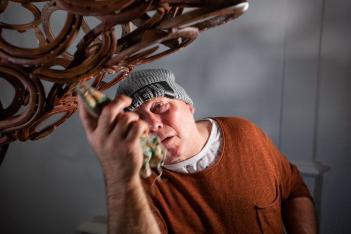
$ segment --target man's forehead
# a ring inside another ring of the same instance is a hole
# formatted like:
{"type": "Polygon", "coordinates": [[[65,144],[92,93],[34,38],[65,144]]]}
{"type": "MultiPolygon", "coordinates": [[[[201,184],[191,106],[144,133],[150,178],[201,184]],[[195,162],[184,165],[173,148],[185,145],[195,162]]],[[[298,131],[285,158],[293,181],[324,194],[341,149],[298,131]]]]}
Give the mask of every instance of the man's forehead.
{"type": "Polygon", "coordinates": [[[175,100],[175,99],[162,96],[158,96],[160,97],[151,98],[153,99],[147,101],[140,106],[149,105],[155,102],[164,101],[170,101],[175,100]]]}
{"type": "Polygon", "coordinates": [[[163,101],[172,101],[176,99],[174,99],[162,96],[160,96],[158,97],[152,98],[152,99],[145,102],[135,109],[135,111],[151,106],[153,103],[163,101]]]}

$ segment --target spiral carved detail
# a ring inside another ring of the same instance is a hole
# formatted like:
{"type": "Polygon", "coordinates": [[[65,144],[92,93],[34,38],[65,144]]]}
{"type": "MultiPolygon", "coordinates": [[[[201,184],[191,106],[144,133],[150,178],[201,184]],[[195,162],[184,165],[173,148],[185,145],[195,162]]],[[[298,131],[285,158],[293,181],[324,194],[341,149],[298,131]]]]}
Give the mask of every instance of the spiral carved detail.
{"type": "Polygon", "coordinates": [[[29,139],[33,140],[45,137],[66,120],[74,113],[77,107],[75,88],[81,81],[88,81],[91,85],[99,90],[107,90],[123,79],[138,65],[148,63],[173,53],[189,44],[197,38],[200,32],[225,23],[238,17],[246,11],[248,5],[246,0],[235,0],[221,1],[209,0],[205,1],[195,0],[120,0],[113,1],[101,0],[53,0],[49,1],[33,0],[0,0],[0,15],[5,14],[13,8],[28,12],[34,16],[27,22],[18,24],[6,22],[6,17],[0,18],[0,81],[7,83],[9,87],[13,89],[14,97],[6,108],[0,98],[0,144],[7,144],[16,140],[25,141],[29,139]],[[20,34],[31,31],[37,43],[35,48],[21,47],[6,39],[5,34],[10,31],[20,34]],[[64,14],[62,18],[63,24],[60,30],[54,34],[52,19],[54,14],[59,12],[64,14]],[[91,26],[92,18],[96,23],[91,26]]]}

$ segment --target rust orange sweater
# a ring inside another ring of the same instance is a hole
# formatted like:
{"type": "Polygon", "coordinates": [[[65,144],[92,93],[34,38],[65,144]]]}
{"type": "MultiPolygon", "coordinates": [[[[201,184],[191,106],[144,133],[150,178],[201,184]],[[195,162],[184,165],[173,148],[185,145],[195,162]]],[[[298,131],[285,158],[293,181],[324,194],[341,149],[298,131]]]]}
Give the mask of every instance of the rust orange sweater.
{"type": "Polygon", "coordinates": [[[277,149],[261,130],[249,121],[239,118],[232,118],[216,118],[221,128],[223,139],[220,157],[213,165],[202,171],[192,174],[186,174],[164,170],[161,181],[156,181],[152,187],[151,185],[155,178],[154,176],[146,180],[144,185],[151,199],[151,206],[158,221],[163,233],[272,233],[283,233],[283,226],[281,212],[281,205],[288,199],[301,196],[311,197],[298,171],[277,149]]]}

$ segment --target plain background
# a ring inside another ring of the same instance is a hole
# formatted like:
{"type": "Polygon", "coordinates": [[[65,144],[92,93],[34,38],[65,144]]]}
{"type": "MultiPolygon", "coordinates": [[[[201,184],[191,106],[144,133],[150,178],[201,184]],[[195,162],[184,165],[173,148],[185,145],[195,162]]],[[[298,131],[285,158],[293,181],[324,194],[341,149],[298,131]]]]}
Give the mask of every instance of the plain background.
{"type": "MultiPolygon", "coordinates": [[[[179,83],[185,87],[194,100],[197,118],[212,116],[235,115],[244,117],[254,122],[268,134],[287,157],[299,165],[311,190],[318,200],[321,233],[351,233],[350,225],[351,195],[351,91],[351,2],[347,0],[269,0],[253,1],[247,13],[238,19],[227,24],[202,33],[197,40],[186,48],[159,61],[142,67],[166,67],[174,72],[179,83]],[[320,165],[326,166],[329,170],[322,172],[320,165]]],[[[45,139],[32,142],[15,142],[11,144],[5,159],[0,168],[0,223],[1,233],[74,233],[76,227],[98,215],[106,215],[103,178],[97,161],[86,140],[77,113],[45,139]]],[[[11,22],[26,16],[14,11],[0,15],[0,20],[11,22]]],[[[8,34],[8,39],[19,44],[31,43],[19,33],[8,34]]],[[[0,98],[6,98],[11,94],[6,85],[0,78],[0,98]]],[[[113,88],[107,92],[112,97],[114,93],[113,88]]]]}

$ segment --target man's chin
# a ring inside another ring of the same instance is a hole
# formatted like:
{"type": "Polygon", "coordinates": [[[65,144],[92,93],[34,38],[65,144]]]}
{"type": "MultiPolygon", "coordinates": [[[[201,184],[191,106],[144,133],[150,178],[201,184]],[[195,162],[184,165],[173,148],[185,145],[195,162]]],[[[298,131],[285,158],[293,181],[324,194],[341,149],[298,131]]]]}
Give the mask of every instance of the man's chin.
{"type": "Polygon", "coordinates": [[[180,161],[181,161],[180,156],[171,152],[172,151],[168,151],[165,161],[166,166],[167,165],[176,163],[180,161]]]}

